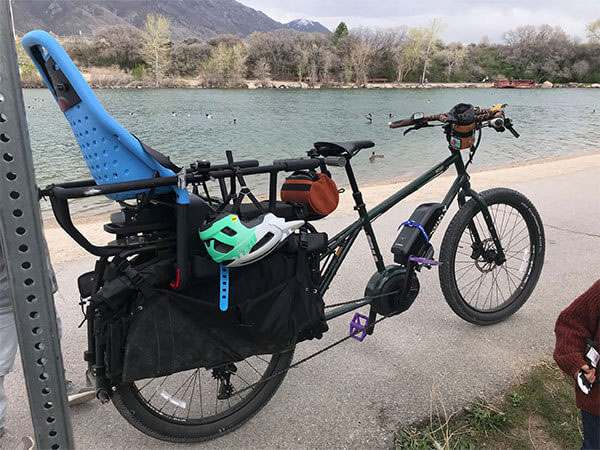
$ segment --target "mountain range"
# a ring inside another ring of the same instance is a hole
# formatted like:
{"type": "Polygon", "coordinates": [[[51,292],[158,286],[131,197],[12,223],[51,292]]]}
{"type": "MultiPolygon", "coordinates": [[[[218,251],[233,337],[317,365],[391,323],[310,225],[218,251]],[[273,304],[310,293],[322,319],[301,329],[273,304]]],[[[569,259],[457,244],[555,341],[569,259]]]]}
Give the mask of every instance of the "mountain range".
{"type": "Polygon", "coordinates": [[[256,31],[266,32],[284,28],[307,32],[331,33],[328,29],[319,23],[305,19],[300,19],[284,24],[274,20],[265,14],[234,0],[56,0],[13,0],[13,8],[16,32],[22,34],[33,29],[41,29],[52,32],[60,36],[83,35],[91,35],[95,29],[110,25],[129,24],[139,28],[143,27],[147,14],[161,14],[169,20],[173,40],[180,40],[191,37],[206,39],[221,34],[233,34],[244,38],[256,31]]]}

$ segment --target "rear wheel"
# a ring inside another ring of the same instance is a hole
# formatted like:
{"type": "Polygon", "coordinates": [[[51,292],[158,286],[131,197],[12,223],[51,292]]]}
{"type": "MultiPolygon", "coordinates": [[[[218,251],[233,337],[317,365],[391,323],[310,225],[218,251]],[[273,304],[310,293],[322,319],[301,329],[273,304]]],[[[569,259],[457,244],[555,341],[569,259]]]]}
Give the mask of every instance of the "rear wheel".
{"type": "Polygon", "coordinates": [[[461,207],[450,223],[443,240],[440,253],[441,264],[439,273],[441,287],[447,302],[454,312],[462,318],[475,324],[486,325],[502,321],[517,311],[530,296],[539,278],[543,264],[545,248],[544,232],[540,217],[532,203],[523,194],[503,187],[485,191],[480,194],[488,206],[506,258],[502,264],[496,264],[496,248],[483,216],[475,200],[471,199],[461,207]],[[478,243],[472,230],[476,230],[480,238],[478,243]]]}
{"type": "Polygon", "coordinates": [[[279,354],[254,356],[240,362],[226,364],[215,369],[207,369],[201,368],[177,373],[164,377],[136,381],[119,385],[112,396],[113,403],[121,415],[137,429],[154,438],[172,442],[198,442],[212,439],[236,429],[252,417],[271,399],[283,380],[292,361],[294,349],[279,354]],[[285,372],[272,378],[268,378],[281,371],[285,372]]]}

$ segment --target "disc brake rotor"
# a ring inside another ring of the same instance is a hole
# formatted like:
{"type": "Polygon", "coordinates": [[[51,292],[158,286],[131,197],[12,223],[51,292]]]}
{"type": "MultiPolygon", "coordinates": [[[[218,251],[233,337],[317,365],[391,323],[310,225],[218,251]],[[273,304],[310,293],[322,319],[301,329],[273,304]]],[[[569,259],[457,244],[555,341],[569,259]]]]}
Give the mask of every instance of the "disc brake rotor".
{"type": "Polygon", "coordinates": [[[476,252],[474,251],[473,255],[478,257],[473,258],[476,266],[480,272],[485,273],[491,272],[497,265],[495,261],[497,253],[492,239],[489,238],[482,241],[480,248],[476,252]]]}

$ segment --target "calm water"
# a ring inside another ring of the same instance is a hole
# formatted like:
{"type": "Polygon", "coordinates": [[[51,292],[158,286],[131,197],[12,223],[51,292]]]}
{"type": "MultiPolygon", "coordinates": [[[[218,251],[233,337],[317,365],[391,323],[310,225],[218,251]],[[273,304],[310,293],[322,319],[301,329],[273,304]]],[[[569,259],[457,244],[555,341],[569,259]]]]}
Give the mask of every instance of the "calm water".
{"type": "MultiPolygon", "coordinates": [[[[475,169],[523,161],[598,150],[600,139],[600,89],[515,90],[475,89],[383,90],[98,90],[97,95],[108,111],[127,129],[156,149],[168,155],[180,166],[199,159],[208,159],[214,163],[224,162],[224,150],[233,150],[235,159],[256,159],[266,164],[277,158],[303,156],[315,141],[369,139],[376,143],[375,152],[386,157],[369,164],[370,149],[365,150],[352,160],[359,182],[394,180],[418,174],[447,156],[447,150],[440,128],[421,130],[403,137],[402,130],[387,129],[388,113],[397,121],[418,110],[430,114],[446,111],[456,103],[465,102],[488,107],[497,103],[508,103],[507,114],[521,134],[520,140],[507,133],[485,132],[475,160],[475,169]],[[364,117],[370,111],[374,116],[374,124],[368,124],[364,117]],[[212,119],[205,118],[206,113],[212,114],[212,119]],[[229,124],[235,117],[237,124],[229,124]]],[[[91,178],[68,124],[47,90],[24,90],[38,185],[53,183],[91,178]]],[[[77,202],[73,209],[82,212],[99,207],[98,200],[77,202]]],[[[260,193],[265,191],[266,179],[253,177],[251,185],[260,193]]],[[[345,179],[338,177],[339,184],[345,184],[345,179]]]]}

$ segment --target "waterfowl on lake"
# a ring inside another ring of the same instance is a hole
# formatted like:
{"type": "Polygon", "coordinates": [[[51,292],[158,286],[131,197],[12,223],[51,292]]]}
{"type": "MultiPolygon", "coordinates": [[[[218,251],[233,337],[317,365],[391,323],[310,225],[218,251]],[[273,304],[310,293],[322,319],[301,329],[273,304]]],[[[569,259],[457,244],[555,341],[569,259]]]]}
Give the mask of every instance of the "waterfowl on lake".
{"type": "Polygon", "coordinates": [[[369,158],[370,163],[372,163],[378,158],[384,158],[384,155],[380,154],[375,154],[375,152],[372,152],[372,154],[369,158]]]}

